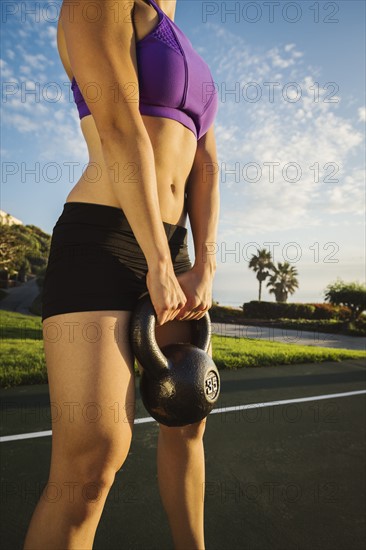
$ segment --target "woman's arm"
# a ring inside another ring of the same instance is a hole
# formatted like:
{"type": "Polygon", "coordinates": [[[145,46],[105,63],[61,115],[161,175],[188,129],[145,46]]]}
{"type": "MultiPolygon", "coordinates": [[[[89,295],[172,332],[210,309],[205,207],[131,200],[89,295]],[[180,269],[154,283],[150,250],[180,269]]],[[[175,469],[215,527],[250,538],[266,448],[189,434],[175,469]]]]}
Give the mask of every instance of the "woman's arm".
{"type": "Polygon", "coordinates": [[[167,238],[161,218],[158,197],[154,155],[150,139],[139,111],[139,92],[134,29],[132,19],[134,0],[95,0],[91,2],[87,0],[63,1],[60,15],[72,71],[95,122],[100,138],[104,158],[113,190],[132,228],[134,234],[144,254],[150,270],[154,271],[167,264],[173,269],[167,238]]]}
{"type": "Polygon", "coordinates": [[[204,316],[206,311],[212,307],[212,284],[216,269],[217,235],[220,201],[218,179],[219,169],[217,159],[213,124],[208,131],[198,142],[194,162],[187,183],[187,211],[189,216],[195,248],[195,261],[192,269],[178,275],[177,278],[185,294],[187,301],[176,317],[179,320],[197,320],[204,316]]]}
{"type": "Polygon", "coordinates": [[[189,216],[195,251],[195,260],[193,268],[203,275],[213,277],[216,269],[217,233],[220,203],[219,186],[219,171],[214,130],[213,124],[206,133],[198,142],[195,158],[187,183],[187,211],[189,216]]]}

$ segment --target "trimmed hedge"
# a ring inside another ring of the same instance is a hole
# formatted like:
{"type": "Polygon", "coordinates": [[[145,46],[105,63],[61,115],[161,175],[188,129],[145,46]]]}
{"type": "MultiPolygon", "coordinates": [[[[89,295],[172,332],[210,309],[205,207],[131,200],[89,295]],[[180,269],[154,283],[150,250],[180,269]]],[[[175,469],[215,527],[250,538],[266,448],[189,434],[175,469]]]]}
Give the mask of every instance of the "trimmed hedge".
{"type": "Polygon", "coordinates": [[[271,302],[254,300],[243,304],[244,318],[265,319],[277,319],[281,318],[294,319],[308,319],[315,320],[328,319],[345,320],[349,318],[351,314],[351,310],[347,307],[343,306],[336,306],[326,303],[291,303],[271,302]]]}

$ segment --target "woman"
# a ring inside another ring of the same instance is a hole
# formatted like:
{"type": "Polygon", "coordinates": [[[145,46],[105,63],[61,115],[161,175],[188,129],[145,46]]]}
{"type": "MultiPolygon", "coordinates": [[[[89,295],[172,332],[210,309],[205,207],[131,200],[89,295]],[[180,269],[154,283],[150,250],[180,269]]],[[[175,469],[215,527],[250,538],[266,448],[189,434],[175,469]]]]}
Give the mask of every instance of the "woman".
{"type": "MultiPolygon", "coordinates": [[[[24,545],[25,549],[91,549],[107,495],[119,470],[127,457],[131,441],[135,407],[134,358],[128,338],[129,321],[139,295],[148,291],[157,315],[156,340],[160,346],[179,341],[190,341],[190,320],[201,318],[212,305],[212,284],[216,266],[212,251],[216,236],[219,207],[216,150],[213,123],[217,109],[217,97],[208,67],[173,20],[176,5],[172,0],[100,0],[92,1],[63,2],[58,27],[58,47],[61,60],[70,80],[90,158],[88,167],[66,198],[63,211],[54,228],[44,286],[42,312],[44,346],[47,365],[52,416],[52,453],[49,479],[32,517],[24,545]],[[195,249],[195,263],[191,264],[187,251],[186,215],[190,217],[195,249]],[[120,408],[116,418],[116,402],[120,408]]],[[[159,489],[176,549],[204,549],[204,421],[180,428],[169,428],[159,424],[157,459],[159,489]]]]}

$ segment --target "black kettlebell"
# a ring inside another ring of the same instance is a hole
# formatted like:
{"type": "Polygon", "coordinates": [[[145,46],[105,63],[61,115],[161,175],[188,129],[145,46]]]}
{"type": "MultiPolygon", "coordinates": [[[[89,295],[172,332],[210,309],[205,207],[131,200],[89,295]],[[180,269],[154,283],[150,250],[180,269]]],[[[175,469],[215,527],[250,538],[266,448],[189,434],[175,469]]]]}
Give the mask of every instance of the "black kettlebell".
{"type": "Polygon", "coordinates": [[[192,343],[175,343],[164,346],[160,350],[155,337],[156,313],[149,294],[144,293],[139,299],[131,317],[129,332],[130,340],[135,356],[143,368],[140,383],[140,393],[144,406],[154,419],[167,426],[184,426],[201,420],[207,416],[212,409],[219,396],[220,388],[220,379],[217,367],[207,352],[209,346],[211,334],[211,322],[208,312],[198,320],[192,320],[192,343]]]}

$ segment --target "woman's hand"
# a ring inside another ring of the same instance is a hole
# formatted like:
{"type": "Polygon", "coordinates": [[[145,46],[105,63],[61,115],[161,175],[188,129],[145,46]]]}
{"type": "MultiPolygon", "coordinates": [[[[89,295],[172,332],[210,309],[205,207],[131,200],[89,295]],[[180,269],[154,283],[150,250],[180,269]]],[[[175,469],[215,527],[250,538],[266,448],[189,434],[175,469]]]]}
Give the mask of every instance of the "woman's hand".
{"type": "Polygon", "coordinates": [[[174,318],[178,320],[197,320],[203,317],[208,309],[210,309],[212,305],[212,292],[213,276],[206,272],[192,267],[192,269],[186,271],[186,272],[176,275],[178,281],[186,297],[187,301],[174,318]]]}
{"type": "Polygon", "coordinates": [[[174,319],[176,315],[186,303],[184,292],[175,274],[171,262],[164,262],[164,264],[149,269],[146,275],[146,284],[157,318],[157,324],[161,325],[174,319]]]}

